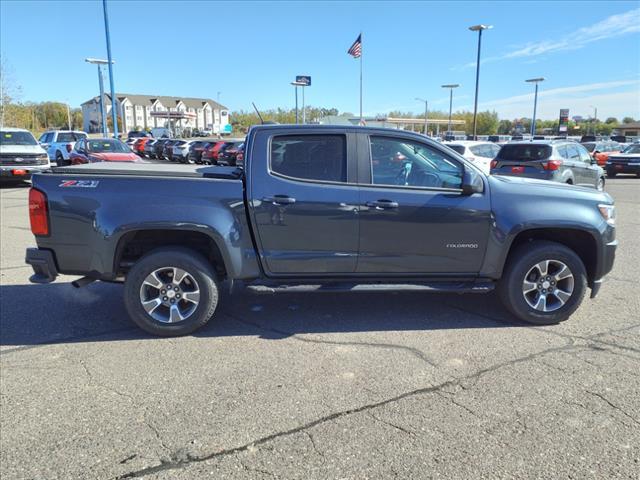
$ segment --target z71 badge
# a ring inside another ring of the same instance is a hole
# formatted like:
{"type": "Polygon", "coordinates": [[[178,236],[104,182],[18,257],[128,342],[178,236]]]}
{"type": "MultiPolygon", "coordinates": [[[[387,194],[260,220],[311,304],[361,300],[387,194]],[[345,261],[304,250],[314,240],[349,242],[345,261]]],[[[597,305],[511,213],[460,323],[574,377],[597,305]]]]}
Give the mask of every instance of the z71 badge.
{"type": "Polygon", "coordinates": [[[100,182],[96,180],[65,180],[60,183],[59,187],[64,188],[96,188],[100,182]]]}

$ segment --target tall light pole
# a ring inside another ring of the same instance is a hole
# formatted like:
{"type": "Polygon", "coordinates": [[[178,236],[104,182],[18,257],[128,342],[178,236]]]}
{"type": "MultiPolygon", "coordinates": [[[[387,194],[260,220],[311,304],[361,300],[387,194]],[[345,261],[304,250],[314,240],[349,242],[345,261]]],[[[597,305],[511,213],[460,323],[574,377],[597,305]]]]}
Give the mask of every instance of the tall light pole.
{"type": "Polygon", "coordinates": [[[469,30],[474,31],[478,31],[478,42],[477,57],[476,72],[475,95],[474,105],[473,126],[473,140],[477,139],[476,133],[477,131],[477,111],[478,99],[479,79],[480,65],[481,43],[482,31],[484,30],[494,28],[490,25],[486,25],[480,24],[469,27],[469,30]]]}
{"type": "Polygon", "coordinates": [[[537,108],[538,86],[539,83],[546,79],[543,77],[534,78],[525,80],[526,82],[535,84],[534,105],[533,112],[533,116],[531,126],[531,137],[535,136],[536,128],[536,112],[537,108]]]}
{"type": "MultiPolygon", "coordinates": [[[[100,94],[100,104],[102,124],[102,132],[105,137],[108,135],[107,130],[107,119],[105,106],[104,101],[104,92],[103,77],[101,65],[110,63],[106,60],[93,58],[86,58],[85,60],[87,63],[96,64],[98,69],[99,84],[100,94]]],[[[112,111],[114,107],[114,102],[112,100],[112,111]]]]}
{"type": "Polygon", "coordinates": [[[594,109],[593,133],[595,137],[596,134],[597,136],[597,107],[590,105],[591,106],[589,107],[594,109]]]}
{"type": "Polygon", "coordinates": [[[295,94],[295,121],[297,125],[299,123],[298,104],[298,88],[299,86],[303,87],[303,93],[304,91],[304,86],[306,86],[306,83],[302,82],[295,81],[290,83],[292,84],[290,85],[294,86],[295,94]]]}
{"type": "MultiPolygon", "coordinates": [[[[99,81],[100,97],[100,105],[102,124],[102,131],[105,138],[108,134],[107,121],[107,117],[105,105],[104,100],[104,89],[102,68],[101,66],[110,63],[106,60],[93,58],[86,58],[85,62],[97,65],[99,81]]],[[[114,103],[112,100],[112,111],[114,108],[114,103]]]]}
{"type": "Polygon", "coordinates": [[[452,101],[453,89],[457,88],[461,85],[457,84],[447,84],[440,86],[443,88],[449,88],[450,90],[450,104],[448,120],[448,124],[447,135],[451,135],[451,130],[452,108],[452,101]]]}
{"type": "Polygon", "coordinates": [[[112,117],[114,134],[114,138],[118,138],[117,113],[116,103],[117,101],[115,91],[113,73],[113,64],[111,52],[110,39],[108,16],[107,9],[106,0],[103,0],[103,7],[106,39],[107,49],[108,63],[110,86],[112,109],[112,117]]]}
{"type": "Polygon", "coordinates": [[[424,134],[426,137],[428,134],[428,101],[424,99],[416,97],[415,100],[419,101],[420,102],[424,102],[425,106],[425,111],[424,115],[425,119],[424,134]]]}

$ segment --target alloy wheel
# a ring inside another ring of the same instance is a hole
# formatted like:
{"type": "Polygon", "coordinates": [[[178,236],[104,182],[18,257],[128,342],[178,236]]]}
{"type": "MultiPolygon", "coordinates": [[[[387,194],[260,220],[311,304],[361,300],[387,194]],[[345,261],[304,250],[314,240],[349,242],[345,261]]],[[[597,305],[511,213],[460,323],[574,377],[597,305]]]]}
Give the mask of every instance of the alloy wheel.
{"type": "Polygon", "coordinates": [[[185,270],[175,267],[162,267],[151,272],[145,279],[140,288],[140,302],[145,311],[155,320],[162,323],[174,323],[184,321],[194,313],[200,302],[200,292],[198,284],[194,277],[185,270]]]}
{"type": "Polygon", "coordinates": [[[524,278],[522,286],[522,293],[528,305],[535,310],[546,313],[555,311],[563,307],[573,294],[575,284],[575,280],[573,274],[567,265],[558,260],[544,260],[531,267],[524,278]]]}

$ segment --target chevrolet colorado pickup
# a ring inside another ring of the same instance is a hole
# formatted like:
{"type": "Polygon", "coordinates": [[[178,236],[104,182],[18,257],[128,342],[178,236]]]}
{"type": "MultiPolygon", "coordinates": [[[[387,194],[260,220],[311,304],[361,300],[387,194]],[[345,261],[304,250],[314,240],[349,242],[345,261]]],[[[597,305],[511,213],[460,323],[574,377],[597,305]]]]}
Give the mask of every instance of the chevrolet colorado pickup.
{"type": "Polygon", "coordinates": [[[221,281],[241,282],[250,288],[271,292],[298,290],[311,291],[414,289],[426,292],[487,292],[496,288],[505,307],[519,319],[536,324],[553,324],[567,319],[580,305],[589,287],[593,298],[613,265],[616,247],[614,203],[606,192],[540,180],[486,175],[456,152],[423,136],[396,130],[356,127],[263,125],[252,128],[247,136],[244,168],[190,165],[96,164],[61,168],[34,176],[29,198],[30,220],[38,248],[28,248],[25,261],[33,267],[32,283],[51,283],[59,273],[84,276],[73,284],[78,287],[95,280],[124,283],[124,303],[133,321],[146,331],[160,335],[186,335],[207,323],[216,310],[221,281]]]}

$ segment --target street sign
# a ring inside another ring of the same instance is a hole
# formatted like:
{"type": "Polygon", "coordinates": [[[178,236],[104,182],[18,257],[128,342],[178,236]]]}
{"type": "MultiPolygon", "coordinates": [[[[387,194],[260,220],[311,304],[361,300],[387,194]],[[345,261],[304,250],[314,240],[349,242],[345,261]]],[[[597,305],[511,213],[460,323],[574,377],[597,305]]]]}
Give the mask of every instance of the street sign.
{"type": "Polygon", "coordinates": [[[297,76],[296,77],[296,82],[299,83],[304,83],[306,87],[311,85],[311,76],[299,75],[297,76]]]}

